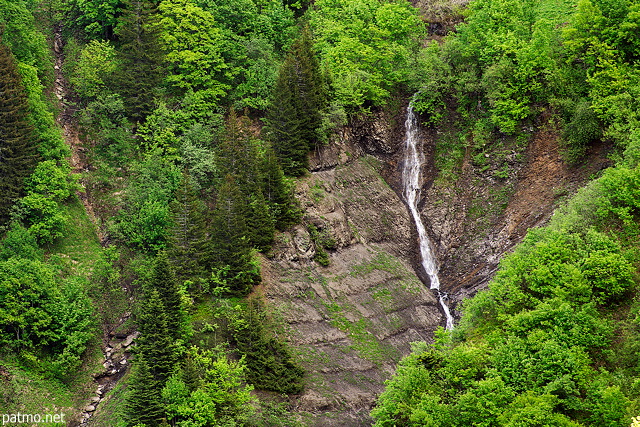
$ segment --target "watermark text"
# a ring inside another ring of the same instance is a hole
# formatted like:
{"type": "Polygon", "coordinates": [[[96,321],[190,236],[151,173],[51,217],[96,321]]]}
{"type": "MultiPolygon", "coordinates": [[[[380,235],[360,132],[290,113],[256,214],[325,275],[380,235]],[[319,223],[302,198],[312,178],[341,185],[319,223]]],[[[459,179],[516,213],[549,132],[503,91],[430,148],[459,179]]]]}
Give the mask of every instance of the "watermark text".
{"type": "Polygon", "coordinates": [[[14,414],[2,414],[1,417],[2,421],[2,425],[12,425],[18,423],[37,423],[65,423],[65,413],[55,414],[36,414],[16,413],[14,414]]]}

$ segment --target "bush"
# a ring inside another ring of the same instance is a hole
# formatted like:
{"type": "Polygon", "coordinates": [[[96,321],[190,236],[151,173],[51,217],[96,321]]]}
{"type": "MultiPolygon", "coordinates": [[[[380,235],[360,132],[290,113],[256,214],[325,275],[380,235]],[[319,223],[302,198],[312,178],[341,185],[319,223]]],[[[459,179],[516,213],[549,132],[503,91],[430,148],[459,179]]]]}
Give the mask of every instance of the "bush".
{"type": "Polygon", "coordinates": [[[108,94],[107,81],[118,67],[115,48],[107,41],[92,40],[86,45],[82,49],[69,78],[69,80],[77,94],[85,98],[95,98],[102,94],[108,94]]]}
{"type": "Polygon", "coordinates": [[[568,122],[565,126],[563,132],[563,137],[566,147],[566,156],[571,163],[577,163],[584,154],[589,144],[602,136],[602,127],[596,114],[591,108],[589,100],[581,100],[575,106],[568,122]]]}

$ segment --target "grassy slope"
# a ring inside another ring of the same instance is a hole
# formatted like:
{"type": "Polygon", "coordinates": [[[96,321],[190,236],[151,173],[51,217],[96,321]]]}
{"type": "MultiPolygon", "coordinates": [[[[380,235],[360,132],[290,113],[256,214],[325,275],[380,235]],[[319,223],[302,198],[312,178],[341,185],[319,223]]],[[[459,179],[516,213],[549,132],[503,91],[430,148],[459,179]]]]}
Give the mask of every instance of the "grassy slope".
{"type": "MultiPolygon", "coordinates": [[[[0,413],[11,413],[19,411],[23,413],[65,413],[65,421],[75,417],[86,404],[88,398],[95,388],[92,375],[102,369],[102,355],[100,347],[100,334],[97,328],[95,339],[91,341],[84,357],[84,363],[78,371],[70,373],[64,382],[49,378],[25,367],[21,367],[17,360],[8,358],[0,360],[0,365],[5,367],[12,379],[0,385],[0,391],[10,391],[14,398],[0,401],[0,413]]],[[[96,263],[100,258],[102,249],[98,241],[94,225],[89,219],[81,202],[75,196],[64,207],[64,212],[70,219],[65,229],[64,237],[46,249],[48,261],[60,266],[64,280],[78,280],[85,284],[89,290],[91,273],[96,263]]]]}

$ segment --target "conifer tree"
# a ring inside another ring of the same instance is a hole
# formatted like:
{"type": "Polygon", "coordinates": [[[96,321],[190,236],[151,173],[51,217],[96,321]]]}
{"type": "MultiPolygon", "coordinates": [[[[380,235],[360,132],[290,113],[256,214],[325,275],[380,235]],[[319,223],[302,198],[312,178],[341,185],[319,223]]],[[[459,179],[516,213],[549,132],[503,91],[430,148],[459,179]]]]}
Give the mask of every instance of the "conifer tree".
{"type": "Polygon", "coordinates": [[[238,116],[234,109],[231,109],[225,122],[225,128],[222,140],[220,142],[219,149],[220,165],[223,175],[229,174],[233,176],[236,183],[243,192],[248,191],[254,191],[259,188],[259,176],[255,173],[258,166],[258,155],[257,151],[256,140],[250,128],[251,124],[249,118],[245,116],[238,116]]]}
{"type": "Polygon", "coordinates": [[[168,331],[174,341],[179,339],[184,338],[184,325],[186,320],[183,315],[181,296],[179,285],[168,261],[167,254],[163,251],[157,255],[150,284],[150,289],[157,291],[163,304],[168,331]]]}
{"type": "Polygon", "coordinates": [[[256,139],[251,132],[249,119],[245,116],[238,117],[233,109],[231,110],[225,126],[225,134],[219,148],[223,172],[232,176],[239,189],[243,199],[242,205],[244,209],[243,214],[247,227],[247,237],[251,246],[261,250],[267,250],[271,244],[275,227],[275,222],[262,192],[260,172],[260,160],[258,156],[256,139]]]}
{"type": "Polygon", "coordinates": [[[248,211],[246,220],[248,228],[248,238],[252,246],[261,251],[267,251],[272,243],[275,230],[275,223],[266,201],[259,186],[256,191],[245,195],[248,197],[248,211]]]}
{"type": "Polygon", "coordinates": [[[297,222],[300,216],[300,210],[297,205],[294,196],[290,187],[287,183],[281,166],[275,151],[269,146],[267,146],[261,163],[262,191],[271,211],[272,216],[275,220],[275,225],[279,230],[283,230],[287,227],[297,222]]]}
{"type": "Polygon", "coordinates": [[[168,254],[178,278],[181,282],[203,276],[205,271],[205,263],[210,247],[206,234],[206,205],[199,199],[188,171],[184,170],[180,185],[176,191],[175,198],[170,207],[173,221],[172,231],[169,240],[169,247],[168,254]]]}
{"type": "Polygon", "coordinates": [[[300,37],[294,44],[291,51],[287,56],[280,69],[272,97],[271,105],[267,112],[267,131],[281,162],[284,172],[291,176],[299,176],[305,173],[308,166],[308,152],[319,143],[319,131],[322,121],[322,112],[326,107],[327,101],[326,86],[312,42],[311,34],[308,27],[304,27],[300,37]]]}
{"type": "Polygon", "coordinates": [[[250,291],[251,287],[259,281],[259,275],[252,264],[251,246],[247,237],[248,231],[246,220],[246,213],[248,209],[246,202],[246,198],[241,192],[232,175],[227,174],[218,194],[216,205],[212,220],[211,235],[213,247],[212,260],[215,267],[226,271],[224,277],[232,292],[237,295],[244,295],[250,291]]]}
{"type": "Polygon", "coordinates": [[[187,387],[190,392],[197,390],[201,384],[201,380],[199,371],[193,356],[191,352],[188,352],[186,357],[184,361],[183,367],[180,373],[181,378],[184,383],[187,387]]]}
{"type": "Polygon", "coordinates": [[[273,143],[274,148],[279,158],[285,173],[290,176],[302,176],[308,168],[308,153],[310,149],[310,143],[304,136],[308,133],[303,130],[305,126],[305,119],[299,114],[302,108],[300,98],[297,93],[298,80],[296,70],[296,64],[294,56],[289,54],[285,59],[280,69],[272,97],[271,105],[267,112],[267,127],[268,137],[273,143]]]}
{"type": "Polygon", "coordinates": [[[27,97],[18,72],[16,62],[8,47],[3,44],[0,39],[0,224],[6,223],[9,218],[9,212],[15,200],[24,195],[24,186],[25,180],[33,171],[37,162],[36,146],[31,125],[28,122],[28,110],[27,97]]]}
{"type": "Polygon", "coordinates": [[[241,328],[236,329],[234,336],[240,352],[244,355],[248,370],[247,376],[250,382],[260,389],[275,391],[281,393],[300,393],[304,387],[303,382],[304,370],[296,364],[290,352],[284,343],[269,335],[266,329],[267,320],[262,306],[258,300],[251,299],[245,312],[244,321],[241,328]]]}
{"type": "Polygon", "coordinates": [[[127,426],[135,426],[141,424],[148,426],[154,426],[159,424],[164,416],[164,411],[161,394],[162,387],[156,379],[146,359],[143,354],[138,354],[135,359],[131,374],[129,381],[129,386],[126,403],[127,426]]]}
{"type": "Polygon", "coordinates": [[[160,45],[160,28],[158,22],[158,12],[155,2],[147,0],[128,0],[125,4],[124,12],[119,21],[117,32],[120,43],[118,51],[121,65],[115,77],[118,90],[125,100],[125,109],[129,117],[134,121],[140,122],[151,112],[154,106],[155,91],[161,83],[163,78],[162,63],[164,57],[160,45]]]}
{"type": "Polygon", "coordinates": [[[161,389],[173,370],[176,359],[175,349],[172,337],[169,330],[166,310],[159,293],[156,289],[151,288],[146,290],[145,295],[145,299],[140,308],[138,327],[140,335],[136,342],[136,354],[142,357],[148,364],[149,369],[157,385],[161,389]]]}

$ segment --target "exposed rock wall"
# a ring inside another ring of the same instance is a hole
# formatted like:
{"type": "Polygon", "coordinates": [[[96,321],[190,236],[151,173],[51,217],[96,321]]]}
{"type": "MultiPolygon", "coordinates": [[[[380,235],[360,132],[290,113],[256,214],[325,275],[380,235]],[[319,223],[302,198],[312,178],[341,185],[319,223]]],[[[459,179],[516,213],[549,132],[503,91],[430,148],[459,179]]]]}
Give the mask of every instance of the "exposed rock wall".
{"type": "MultiPolygon", "coordinates": [[[[306,212],[304,222],[333,238],[327,267],[323,267],[313,260],[318,249],[304,224],[279,235],[271,258],[263,264],[264,295],[278,309],[290,330],[290,339],[309,375],[306,391],[296,402],[298,411],[308,414],[310,426],[351,426],[370,425],[369,411],[400,358],[409,353],[411,341],[431,340],[434,329],[443,322],[435,296],[418,280],[410,261],[416,248],[414,228],[404,204],[380,174],[385,165],[345,138],[326,152],[317,153],[314,162],[324,165],[299,184],[298,196],[306,212]]],[[[381,142],[392,143],[388,137],[381,142]]]]}
{"type": "MultiPolygon", "coordinates": [[[[306,391],[296,402],[297,410],[308,415],[309,426],[351,426],[370,425],[368,414],[386,379],[391,375],[398,360],[410,351],[410,343],[419,340],[432,340],[434,330],[444,322],[435,296],[417,279],[421,275],[415,227],[400,196],[404,108],[399,108],[396,118],[382,112],[353,121],[332,144],[314,153],[311,160],[312,173],[299,183],[297,195],[305,211],[304,224],[279,235],[271,256],[263,265],[265,297],[280,311],[289,331],[289,337],[309,375],[306,391]],[[330,236],[329,265],[324,268],[314,261],[320,243],[313,233],[330,236]]],[[[499,260],[523,238],[529,228],[545,224],[558,204],[608,164],[605,144],[594,145],[583,164],[570,167],[563,161],[556,129],[543,116],[536,129],[530,128],[528,144],[501,136],[480,158],[468,147],[453,166],[449,178],[442,177],[437,167],[451,153],[435,146],[456,132],[455,126],[445,130],[421,129],[426,161],[423,167],[422,199],[419,207],[440,262],[441,288],[450,293],[454,304],[485,286],[496,270],[499,260]]]]}

